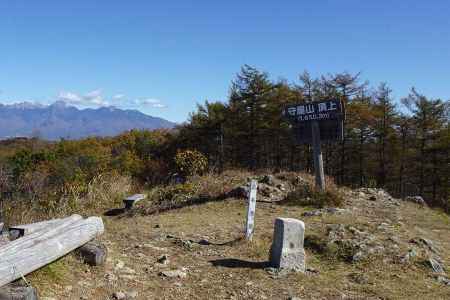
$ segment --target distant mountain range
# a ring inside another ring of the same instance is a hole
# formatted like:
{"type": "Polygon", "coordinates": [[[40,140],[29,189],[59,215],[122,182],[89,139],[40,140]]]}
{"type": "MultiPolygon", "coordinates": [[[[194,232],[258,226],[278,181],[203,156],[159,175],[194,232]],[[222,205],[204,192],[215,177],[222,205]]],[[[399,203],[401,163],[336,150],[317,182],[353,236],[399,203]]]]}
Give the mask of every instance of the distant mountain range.
{"type": "Polygon", "coordinates": [[[132,129],[148,129],[173,128],[176,124],[164,119],[150,116],[136,110],[125,110],[112,107],[103,107],[96,109],[80,109],[70,106],[63,102],[56,102],[50,105],[35,104],[27,102],[8,105],[0,104],[0,139],[19,137],[28,137],[37,136],[44,139],[51,140],[57,140],[62,138],[69,139],[77,139],[92,136],[113,136],[132,129]]]}

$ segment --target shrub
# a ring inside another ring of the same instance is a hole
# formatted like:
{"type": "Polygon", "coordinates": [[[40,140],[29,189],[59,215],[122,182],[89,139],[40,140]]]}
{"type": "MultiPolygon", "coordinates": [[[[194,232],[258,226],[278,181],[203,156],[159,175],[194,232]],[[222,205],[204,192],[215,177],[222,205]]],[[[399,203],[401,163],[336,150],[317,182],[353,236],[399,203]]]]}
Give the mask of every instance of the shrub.
{"type": "Polygon", "coordinates": [[[156,198],[153,199],[157,204],[167,206],[171,206],[182,203],[186,202],[190,199],[195,195],[197,190],[195,185],[191,183],[185,183],[181,184],[170,185],[159,189],[155,193],[156,198]]]}
{"type": "Polygon", "coordinates": [[[178,151],[175,157],[175,162],[178,172],[184,176],[188,176],[199,175],[203,174],[207,169],[208,164],[207,159],[203,154],[196,150],[186,150],[182,151],[178,151]]]}
{"type": "Polygon", "coordinates": [[[291,192],[287,195],[284,202],[291,205],[309,206],[313,206],[321,208],[324,207],[339,207],[344,204],[344,200],[341,194],[338,189],[333,187],[329,188],[324,191],[321,191],[312,186],[308,184],[303,184],[298,186],[291,192]]]}

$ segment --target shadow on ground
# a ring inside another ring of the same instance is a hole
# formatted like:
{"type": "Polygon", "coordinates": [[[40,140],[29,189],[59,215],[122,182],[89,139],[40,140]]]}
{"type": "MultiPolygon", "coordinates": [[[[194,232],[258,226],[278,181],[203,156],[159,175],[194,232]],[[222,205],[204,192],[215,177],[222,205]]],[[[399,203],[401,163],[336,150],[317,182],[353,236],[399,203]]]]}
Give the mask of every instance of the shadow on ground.
{"type": "Polygon", "coordinates": [[[239,268],[258,269],[264,269],[270,266],[270,265],[269,261],[260,262],[256,262],[248,261],[237,259],[217,259],[219,260],[214,260],[208,261],[214,266],[218,266],[230,268],[239,268]]]}
{"type": "Polygon", "coordinates": [[[244,237],[239,237],[237,238],[226,242],[218,243],[209,241],[205,239],[203,239],[198,242],[197,243],[201,245],[205,245],[220,246],[232,246],[237,244],[244,240],[244,237]]]}
{"type": "Polygon", "coordinates": [[[105,216],[116,216],[124,214],[126,211],[126,209],[124,208],[114,208],[109,210],[104,213],[105,216]]]}

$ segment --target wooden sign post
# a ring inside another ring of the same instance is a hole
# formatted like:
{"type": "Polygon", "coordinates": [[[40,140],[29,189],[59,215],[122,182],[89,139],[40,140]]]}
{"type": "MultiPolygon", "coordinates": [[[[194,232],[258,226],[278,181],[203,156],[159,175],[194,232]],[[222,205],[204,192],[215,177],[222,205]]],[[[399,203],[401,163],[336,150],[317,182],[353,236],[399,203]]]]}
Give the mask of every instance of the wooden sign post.
{"type": "Polygon", "coordinates": [[[322,154],[321,149],[320,130],[318,121],[313,121],[311,125],[312,130],[313,150],[314,163],[315,173],[315,179],[316,187],[320,189],[318,190],[324,191],[325,189],[325,178],[324,174],[322,154]]]}
{"type": "Polygon", "coordinates": [[[321,148],[321,141],[328,140],[338,141],[343,139],[343,121],[345,117],[345,112],[341,101],[337,100],[322,101],[290,105],[283,110],[283,115],[293,126],[296,142],[299,144],[312,144],[313,151],[316,182],[316,186],[320,191],[325,191],[325,180],[321,148]]]}
{"type": "Polygon", "coordinates": [[[257,185],[257,181],[255,180],[251,180],[250,190],[248,200],[247,220],[246,225],[246,239],[248,240],[252,240],[252,238],[254,230],[254,220],[256,207],[257,185]]]}

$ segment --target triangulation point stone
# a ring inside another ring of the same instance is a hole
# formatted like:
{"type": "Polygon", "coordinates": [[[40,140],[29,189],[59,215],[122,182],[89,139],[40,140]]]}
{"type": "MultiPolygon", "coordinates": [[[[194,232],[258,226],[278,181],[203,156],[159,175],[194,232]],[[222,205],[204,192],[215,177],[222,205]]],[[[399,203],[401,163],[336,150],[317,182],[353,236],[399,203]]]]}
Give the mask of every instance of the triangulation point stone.
{"type": "Polygon", "coordinates": [[[305,262],[304,239],[305,226],[303,222],[299,220],[291,218],[276,218],[275,223],[273,241],[270,254],[270,263],[272,267],[282,269],[292,270],[300,272],[305,272],[306,266],[305,262]]]}

